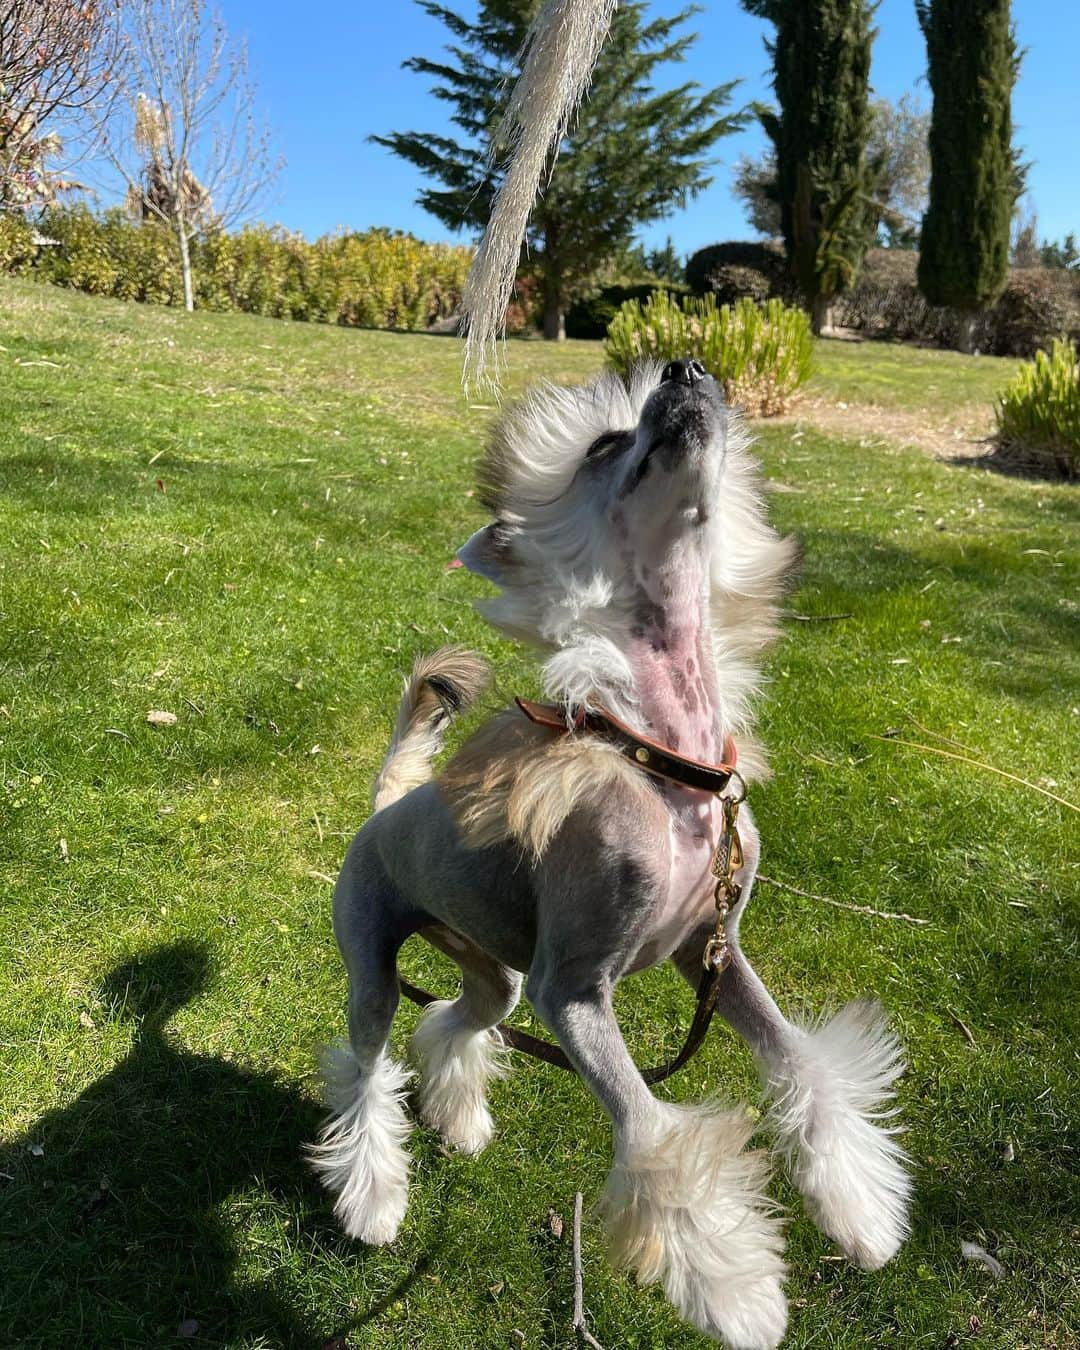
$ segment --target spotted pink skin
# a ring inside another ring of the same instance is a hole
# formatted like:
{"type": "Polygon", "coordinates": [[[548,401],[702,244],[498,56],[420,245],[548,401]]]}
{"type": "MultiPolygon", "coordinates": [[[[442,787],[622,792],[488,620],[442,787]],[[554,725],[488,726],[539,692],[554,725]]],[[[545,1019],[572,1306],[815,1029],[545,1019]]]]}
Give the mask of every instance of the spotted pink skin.
{"type": "MultiPolygon", "coordinates": [[[[638,608],[648,619],[633,629],[629,651],[642,722],[647,733],[684,755],[711,763],[720,762],[725,733],[719,716],[716,675],[708,617],[708,580],[703,559],[695,549],[675,553],[658,569],[635,567],[639,592],[646,600],[638,608]]],[[[667,890],[646,943],[632,965],[640,970],[670,955],[692,929],[710,915],[713,906],[711,864],[722,821],[721,807],[714,796],[664,783],[662,790],[669,809],[669,876],[667,890]]],[[[756,857],[757,838],[751,826],[743,825],[744,847],[756,857]]]]}

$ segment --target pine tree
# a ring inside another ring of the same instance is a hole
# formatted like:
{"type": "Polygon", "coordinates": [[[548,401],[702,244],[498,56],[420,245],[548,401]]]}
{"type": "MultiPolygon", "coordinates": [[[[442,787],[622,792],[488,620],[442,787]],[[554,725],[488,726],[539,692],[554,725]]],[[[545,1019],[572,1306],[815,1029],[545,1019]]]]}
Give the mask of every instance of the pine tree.
{"type": "Polygon", "coordinates": [[[876,230],[875,213],[869,208],[877,174],[865,155],[869,131],[869,66],[875,31],[871,26],[872,5],[866,0],[742,0],[745,10],[774,24],[776,38],[766,44],[773,61],[773,86],[780,112],[763,111],[760,117],[775,149],[781,230],[791,270],[811,310],[815,333],[827,326],[830,305],[835,296],[853,283],[876,230]]]}
{"type": "MultiPolygon", "coordinates": [[[[604,264],[627,247],[637,226],[665,217],[709,184],[707,152],[716,140],[743,125],[740,115],[722,112],[730,100],[732,82],[707,91],[690,82],[658,93],[652,82],[662,66],[682,59],[696,35],[679,31],[695,10],[645,22],[643,0],[629,0],[618,7],[594,73],[591,88],[565,140],[530,220],[528,244],[539,265],[544,297],[544,335],[552,339],[564,336],[564,314],[570,302],[584,291],[604,264]]],[[[483,229],[501,177],[489,158],[503,109],[518,72],[517,58],[538,0],[482,0],[474,22],[431,0],[418,0],[422,9],[445,24],[453,38],[446,63],[414,56],[404,66],[438,81],[432,93],[453,106],[452,122],[465,134],[460,140],[432,133],[396,132],[371,138],[418,167],[443,186],[422,189],[417,202],[451,229],[483,229]]]]}
{"type": "Polygon", "coordinates": [[[1011,93],[1021,63],[1010,21],[1009,0],[916,0],[917,14],[926,39],[933,105],[930,135],[931,173],[929,203],[923,224],[918,275],[920,289],[929,303],[956,309],[961,317],[961,348],[971,351],[977,314],[994,304],[1004,289],[1008,274],[1011,219],[1025,176],[1012,146],[1011,93]]]}

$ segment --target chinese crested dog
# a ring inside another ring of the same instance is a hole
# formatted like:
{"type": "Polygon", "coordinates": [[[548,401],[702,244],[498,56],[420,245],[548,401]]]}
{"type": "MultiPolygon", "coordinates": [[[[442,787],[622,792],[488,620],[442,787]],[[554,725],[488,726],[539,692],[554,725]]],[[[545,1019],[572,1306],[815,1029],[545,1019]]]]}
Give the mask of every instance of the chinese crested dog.
{"type": "MultiPolygon", "coordinates": [[[[386,1053],[399,995],[395,956],[406,938],[418,932],[461,966],[461,995],[427,1008],[412,1040],[420,1114],[451,1146],[475,1154],[493,1135],[485,1089],[506,1067],[496,1025],[512,1011],[522,990],[613,1122],[615,1159],[602,1198],[615,1263],[662,1287],[685,1320],[731,1347],[775,1347],[786,1328],[782,1221],[768,1195],[766,1156],[745,1150],[754,1126],[745,1110],[715,1103],[677,1106],[654,1097],[629,1056],[612,1010],[612,990],[621,977],[669,958],[695,987],[714,916],[710,863],[723,815],[718,797],[652,778],[615,746],[584,731],[553,732],[508,709],[474,733],[436,780],[431,767],[450,718],[481,692],[484,664],[470,653],[448,648],[417,663],[406,686],[392,742],[375,786],[374,814],[351,843],[336,889],[333,926],[349,975],[348,1044],[331,1053],[327,1067],[332,1115],[312,1153],[347,1233],[370,1244],[391,1242],[407,1209],[407,1070],[386,1053]]],[[[481,478],[493,521],[465,543],[459,560],[500,589],[482,610],[502,631],[541,648],[546,691],[569,708],[605,708],[640,733],[694,759],[716,763],[732,736],[746,777],[765,768],[749,731],[758,660],[774,631],[776,599],[794,549],[765,520],[761,481],[740,423],[698,362],[640,369],[627,385],[609,374],[581,388],[540,388],[506,416],[494,435],[481,478]]],[[[717,1010],[751,1045],[772,1105],[768,1124],[816,1223],[862,1268],[878,1268],[895,1254],[907,1232],[910,1184],[888,1115],[901,1055],[875,1004],[857,1002],[815,1028],[788,1022],[739,948],[738,931],[758,863],[759,838],[744,807],[740,897],[726,924],[731,960],[720,982],[717,1010]]]]}

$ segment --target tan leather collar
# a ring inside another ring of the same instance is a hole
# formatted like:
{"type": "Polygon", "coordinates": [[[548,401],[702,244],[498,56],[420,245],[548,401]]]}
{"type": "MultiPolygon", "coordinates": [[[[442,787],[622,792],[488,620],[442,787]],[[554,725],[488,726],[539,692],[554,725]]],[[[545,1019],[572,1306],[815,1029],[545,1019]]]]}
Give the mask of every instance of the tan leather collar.
{"type": "Polygon", "coordinates": [[[686,788],[718,794],[725,790],[736,771],[736,749],[731,736],[726,738],[723,749],[724,761],[717,765],[682,756],[671,748],[638,733],[605,709],[571,708],[564,704],[545,704],[517,697],[515,701],[520,710],[532,722],[558,732],[585,731],[612,744],[644,771],[686,788]]]}

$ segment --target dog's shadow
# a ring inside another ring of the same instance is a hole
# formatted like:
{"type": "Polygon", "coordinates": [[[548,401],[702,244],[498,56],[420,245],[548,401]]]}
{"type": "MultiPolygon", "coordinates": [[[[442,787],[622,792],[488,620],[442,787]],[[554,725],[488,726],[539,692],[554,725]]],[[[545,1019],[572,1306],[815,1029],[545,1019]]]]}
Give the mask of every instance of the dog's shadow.
{"type": "Polygon", "coordinates": [[[183,941],[165,946],[112,970],[102,992],[114,1015],[135,1018],[136,1030],[130,1054],[70,1104],[43,1115],[21,1138],[4,1142],[0,1158],[0,1260],[5,1344],[52,1346],[70,1338],[82,1345],[136,1345],[197,1333],[199,1344],[231,1342],[250,1335],[275,1346],[309,1346],[322,1342],[280,1280],[254,1253],[237,1251],[223,1208],[258,1208],[268,1193],[316,1225],[326,1222],[323,1203],[302,1159],[302,1144],[315,1137],[320,1113],[314,1103],[270,1077],[169,1043],[164,1023],[204,987],[210,966],[203,948],[183,941]]]}

